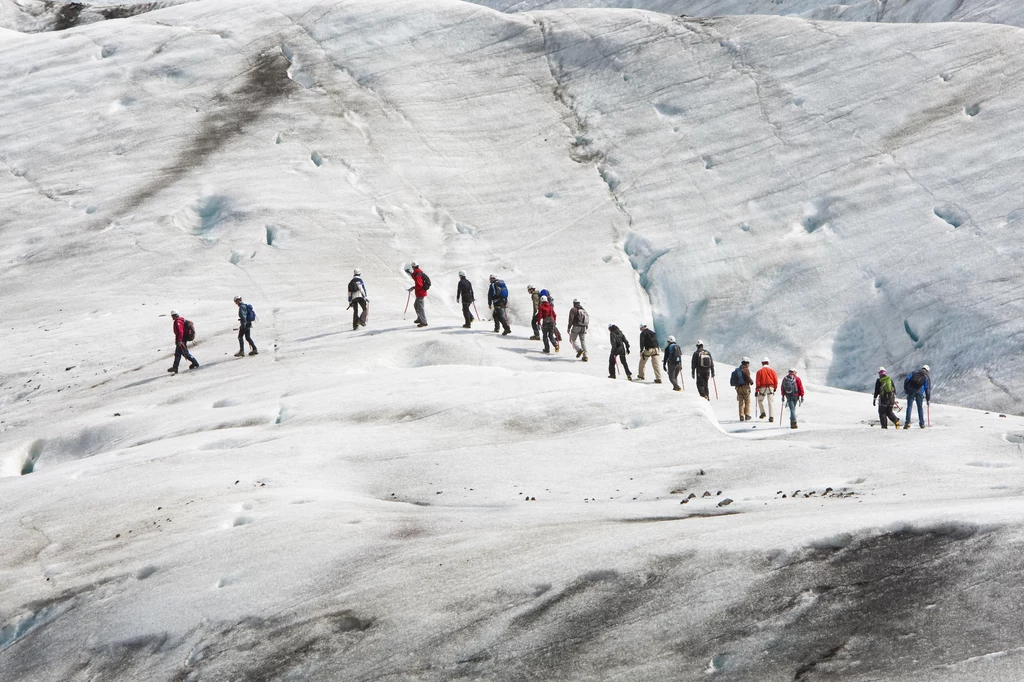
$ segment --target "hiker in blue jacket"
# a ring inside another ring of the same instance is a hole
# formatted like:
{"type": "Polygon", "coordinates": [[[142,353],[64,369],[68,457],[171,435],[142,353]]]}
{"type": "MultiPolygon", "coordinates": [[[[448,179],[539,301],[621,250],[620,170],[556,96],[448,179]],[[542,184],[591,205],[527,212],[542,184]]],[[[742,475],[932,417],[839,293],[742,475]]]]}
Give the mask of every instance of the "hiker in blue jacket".
{"type": "Polygon", "coordinates": [[[504,328],[502,335],[507,335],[511,333],[506,311],[508,296],[508,291],[504,281],[498,279],[493,273],[489,278],[490,282],[488,293],[488,307],[492,309],[492,315],[494,323],[494,332],[499,332],[499,325],[504,328]]]}
{"type": "Polygon", "coordinates": [[[238,313],[239,325],[238,332],[239,352],[235,354],[235,357],[242,357],[245,355],[244,348],[244,342],[247,341],[251,349],[248,355],[253,356],[259,353],[251,338],[251,326],[256,317],[252,306],[243,302],[241,296],[235,296],[233,299],[238,308],[238,313]]]}
{"type": "Polygon", "coordinates": [[[930,369],[929,365],[923,365],[921,369],[913,371],[907,376],[904,382],[904,389],[907,396],[907,406],[906,419],[903,428],[909,429],[913,419],[913,406],[916,401],[920,428],[925,428],[925,421],[923,405],[924,400],[930,405],[930,369]]]}
{"type": "Polygon", "coordinates": [[[676,342],[675,336],[669,336],[667,345],[664,352],[663,362],[663,366],[668,375],[674,391],[681,391],[682,389],[680,384],[682,360],[682,352],[680,347],[676,342]]]}

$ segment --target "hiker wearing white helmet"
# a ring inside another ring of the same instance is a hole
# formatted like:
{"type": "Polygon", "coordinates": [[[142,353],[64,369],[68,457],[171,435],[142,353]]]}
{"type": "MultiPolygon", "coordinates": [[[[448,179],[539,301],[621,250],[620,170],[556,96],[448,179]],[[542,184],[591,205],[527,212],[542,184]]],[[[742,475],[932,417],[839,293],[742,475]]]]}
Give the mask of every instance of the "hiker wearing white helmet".
{"type": "Polygon", "coordinates": [[[755,387],[757,398],[757,402],[760,420],[766,417],[765,403],[767,400],[767,410],[770,422],[774,422],[774,406],[773,397],[778,387],[778,377],[775,371],[769,365],[769,359],[765,357],[761,360],[762,367],[756,372],[755,383],[755,387]]]}
{"type": "Polygon", "coordinates": [[[550,353],[550,348],[553,344],[555,352],[559,352],[559,345],[555,336],[556,322],[556,316],[554,308],[547,296],[541,296],[538,312],[533,321],[541,327],[544,345],[543,353],[550,353]]]}
{"type": "Polygon", "coordinates": [[[655,373],[655,379],[654,383],[658,384],[662,383],[661,368],[658,356],[660,355],[660,345],[655,332],[648,328],[647,324],[640,324],[640,339],[641,357],[638,370],[638,380],[643,381],[645,365],[649,359],[655,373]]]}
{"type": "Polygon", "coordinates": [[[710,353],[704,347],[703,341],[699,340],[696,343],[696,349],[691,358],[691,377],[696,380],[699,395],[703,398],[710,401],[709,380],[715,377],[714,361],[710,353]]]}
{"type": "Polygon", "coordinates": [[[414,261],[406,271],[413,280],[413,286],[409,288],[409,291],[414,293],[415,298],[414,309],[416,313],[416,319],[414,323],[419,327],[423,327],[428,326],[427,318],[425,312],[425,302],[431,283],[430,278],[423,272],[418,263],[414,261]]]}
{"type": "Polygon", "coordinates": [[[750,361],[749,357],[743,357],[740,364],[732,373],[730,377],[730,385],[736,389],[740,422],[752,420],[751,411],[751,387],[754,383],[749,371],[750,361]]]}
{"type": "Polygon", "coordinates": [[[927,401],[930,409],[930,369],[929,365],[923,365],[920,369],[910,372],[904,382],[904,389],[907,396],[907,411],[904,429],[910,429],[913,417],[913,407],[916,402],[920,428],[925,428],[925,421],[923,405],[923,401],[927,401]]]}
{"type": "Polygon", "coordinates": [[[896,393],[893,381],[888,375],[884,367],[880,367],[878,371],[878,377],[875,384],[873,405],[877,405],[880,424],[882,429],[888,429],[887,425],[890,420],[896,429],[900,427],[899,420],[894,412],[896,401],[896,393]]]}
{"type": "Polygon", "coordinates": [[[458,271],[459,279],[456,298],[457,302],[461,302],[465,322],[463,327],[469,329],[474,318],[472,313],[470,307],[475,301],[472,284],[468,278],[465,271],[458,271]]]}
{"type": "Polygon", "coordinates": [[[353,276],[348,285],[348,296],[349,306],[353,311],[353,330],[366,325],[368,314],[368,298],[366,288],[361,276],[361,272],[358,268],[353,270],[353,276]]]}
{"type": "Polygon", "coordinates": [[[632,376],[628,365],[626,356],[630,353],[629,343],[622,331],[614,324],[609,324],[608,327],[610,337],[611,351],[609,357],[609,378],[614,379],[616,378],[617,359],[621,360],[622,367],[629,381],[632,381],[632,376]]]}
{"type": "Polygon", "coordinates": [[[675,336],[669,335],[667,341],[667,345],[664,351],[663,366],[668,375],[674,391],[681,391],[681,377],[682,355],[681,349],[677,343],[675,336]]]}
{"type": "Polygon", "coordinates": [[[241,295],[236,295],[233,300],[238,309],[238,318],[239,322],[238,335],[239,350],[234,357],[242,357],[245,355],[244,348],[244,341],[247,341],[251,349],[248,355],[253,356],[258,354],[257,349],[251,338],[251,326],[256,319],[256,315],[252,306],[243,302],[241,295]]]}
{"type": "Polygon", "coordinates": [[[189,369],[193,369],[199,367],[199,362],[188,352],[187,343],[194,340],[195,336],[195,329],[193,324],[189,321],[180,316],[176,310],[172,310],[170,314],[172,318],[172,327],[175,338],[175,352],[173,364],[167,371],[173,374],[177,374],[181,358],[184,357],[190,361],[189,369]]]}
{"type": "Polygon", "coordinates": [[[576,352],[576,357],[584,362],[588,361],[586,345],[586,337],[589,324],[589,314],[582,306],[578,299],[573,299],[573,306],[570,310],[569,314],[567,331],[568,331],[571,344],[576,352]]]}
{"type": "Polygon", "coordinates": [[[497,276],[492,274],[489,278],[490,282],[488,293],[488,306],[492,311],[492,316],[494,324],[494,332],[498,332],[500,327],[505,328],[501,335],[509,335],[511,331],[507,316],[508,289],[503,280],[497,278],[497,276]]]}
{"type": "Polygon", "coordinates": [[[801,380],[797,375],[796,369],[791,368],[781,382],[781,390],[784,403],[789,407],[790,413],[791,429],[797,429],[796,407],[798,403],[802,404],[804,396],[804,388],[801,380]]]}

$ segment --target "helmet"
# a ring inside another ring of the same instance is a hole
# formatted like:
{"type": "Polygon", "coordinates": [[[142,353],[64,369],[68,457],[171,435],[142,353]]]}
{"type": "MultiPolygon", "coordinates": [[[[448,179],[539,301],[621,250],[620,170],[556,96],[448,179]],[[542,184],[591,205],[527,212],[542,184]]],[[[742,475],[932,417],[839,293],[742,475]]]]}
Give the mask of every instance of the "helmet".
{"type": "Polygon", "coordinates": [[[353,275],[356,276],[360,276],[361,274],[360,269],[357,268],[353,270],[353,275]]]}
{"type": "Polygon", "coordinates": [[[580,303],[579,299],[574,298],[573,301],[573,305],[580,304],[580,303]]]}
{"type": "Polygon", "coordinates": [[[177,310],[172,310],[171,309],[170,314],[172,317],[176,317],[180,315],[179,314],[177,310]]]}
{"type": "Polygon", "coordinates": [[[675,336],[671,335],[667,339],[669,343],[675,343],[676,339],[675,336]]]}
{"type": "Polygon", "coordinates": [[[233,301],[237,303],[242,301],[242,297],[240,295],[236,295],[235,297],[234,295],[233,301]]]}
{"type": "Polygon", "coordinates": [[[886,371],[884,367],[880,367],[878,371],[879,374],[885,374],[886,372],[886,371]]]}
{"type": "Polygon", "coordinates": [[[647,327],[647,325],[645,324],[640,324],[640,329],[646,329],[647,327]]]}
{"type": "Polygon", "coordinates": [[[699,347],[704,345],[703,341],[701,340],[697,340],[696,345],[697,346],[699,347]]]}
{"type": "Polygon", "coordinates": [[[546,296],[541,296],[540,299],[541,302],[548,302],[548,297],[546,296]]]}
{"type": "Polygon", "coordinates": [[[763,357],[761,361],[762,364],[770,364],[769,359],[768,357],[763,357]]]}
{"type": "Polygon", "coordinates": [[[790,368],[788,371],[788,373],[792,374],[796,374],[797,370],[794,368],[790,368]]]}
{"type": "Polygon", "coordinates": [[[492,274],[489,275],[489,280],[492,282],[496,281],[496,275],[492,274]]]}
{"type": "Polygon", "coordinates": [[[930,369],[929,365],[926,364],[922,366],[922,369],[926,371],[930,371],[930,369]]]}
{"type": "Polygon", "coordinates": [[[411,264],[412,269],[413,268],[415,268],[419,267],[419,266],[418,262],[414,261],[411,264]]]}
{"type": "Polygon", "coordinates": [[[466,272],[462,270],[461,269],[458,273],[459,276],[462,277],[466,277],[466,272]]]}
{"type": "Polygon", "coordinates": [[[608,326],[609,329],[613,328],[615,325],[613,323],[609,323],[608,326]]]}
{"type": "Polygon", "coordinates": [[[535,286],[531,284],[528,284],[527,287],[526,286],[528,292],[533,292],[531,291],[535,290],[535,286]]]}
{"type": "Polygon", "coordinates": [[[741,364],[748,364],[750,363],[750,359],[747,357],[743,357],[741,361],[741,364]]]}

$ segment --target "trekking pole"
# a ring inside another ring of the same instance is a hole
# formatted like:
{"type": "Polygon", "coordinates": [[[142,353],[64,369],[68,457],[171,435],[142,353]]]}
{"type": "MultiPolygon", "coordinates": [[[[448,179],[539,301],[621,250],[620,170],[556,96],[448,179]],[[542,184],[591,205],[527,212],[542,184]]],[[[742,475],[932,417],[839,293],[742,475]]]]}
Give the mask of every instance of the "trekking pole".
{"type": "Polygon", "coordinates": [[[719,400],[719,397],[717,387],[717,383],[714,376],[711,376],[714,387],[715,388],[716,400],[719,400]]]}
{"type": "Polygon", "coordinates": [[[411,291],[409,291],[407,295],[407,301],[405,305],[405,308],[403,312],[403,320],[406,317],[410,300],[411,298],[411,291]]]}

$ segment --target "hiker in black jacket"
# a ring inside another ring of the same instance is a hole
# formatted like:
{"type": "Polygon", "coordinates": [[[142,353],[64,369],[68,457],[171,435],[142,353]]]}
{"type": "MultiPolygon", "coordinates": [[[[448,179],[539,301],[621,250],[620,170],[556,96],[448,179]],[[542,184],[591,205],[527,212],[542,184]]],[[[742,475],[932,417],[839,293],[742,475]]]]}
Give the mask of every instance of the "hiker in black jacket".
{"type": "Polygon", "coordinates": [[[682,352],[674,336],[669,336],[667,345],[664,352],[663,366],[666,371],[673,386],[673,391],[682,391],[680,379],[682,360],[682,352]]]}
{"type": "Polygon", "coordinates": [[[704,349],[704,344],[699,339],[696,343],[696,351],[693,353],[691,361],[691,376],[696,380],[698,391],[701,397],[710,401],[709,380],[715,376],[714,362],[710,353],[704,349]]]}
{"type": "Polygon", "coordinates": [[[459,279],[456,298],[457,302],[461,301],[465,321],[464,328],[470,328],[474,318],[470,308],[475,301],[473,289],[471,282],[467,277],[465,271],[458,271],[459,279]]]}
{"type": "Polygon", "coordinates": [[[611,348],[609,359],[609,378],[616,379],[616,359],[621,360],[622,366],[628,380],[632,381],[631,373],[627,363],[626,355],[630,353],[629,343],[625,336],[617,326],[610,323],[608,327],[610,336],[611,348]]]}
{"type": "Polygon", "coordinates": [[[659,343],[655,331],[648,328],[646,324],[640,324],[640,338],[641,358],[638,371],[638,380],[643,381],[645,365],[650,360],[654,371],[655,377],[654,383],[658,384],[662,383],[661,369],[658,356],[660,355],[659,343]]]}
{"type": "Polygon", "coordinates": [[[877,405],[881,428],[886,430],[888,421],[892,422],[895,428],[899,429],[899,420],[893,411],[896,401],[896,394],[894,385],[891,378],[887,376],[885,368],[881,367],[878,372],[878,378],[875,385],[873,404],[877,405]]]}

